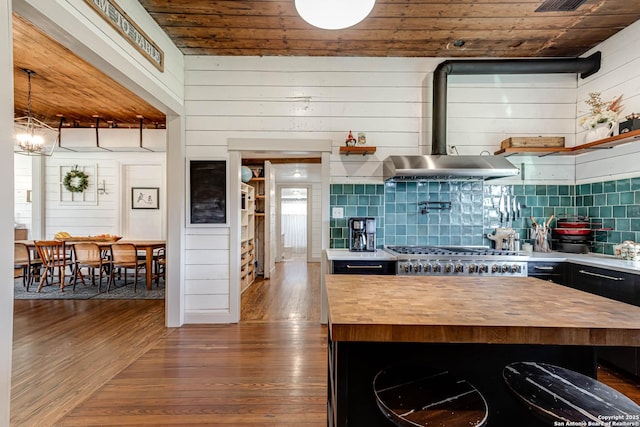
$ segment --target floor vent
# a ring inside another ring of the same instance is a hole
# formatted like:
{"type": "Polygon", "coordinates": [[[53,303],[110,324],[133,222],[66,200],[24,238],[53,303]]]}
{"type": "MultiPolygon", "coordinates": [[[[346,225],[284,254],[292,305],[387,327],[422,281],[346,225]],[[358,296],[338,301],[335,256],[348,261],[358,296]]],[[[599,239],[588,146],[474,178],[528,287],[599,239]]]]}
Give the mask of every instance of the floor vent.
{"type": "Polygon", "coordinates": [[[534,12],[547,12],[570,11],[574,11],[587,0],[545,0],[534,12]]]}

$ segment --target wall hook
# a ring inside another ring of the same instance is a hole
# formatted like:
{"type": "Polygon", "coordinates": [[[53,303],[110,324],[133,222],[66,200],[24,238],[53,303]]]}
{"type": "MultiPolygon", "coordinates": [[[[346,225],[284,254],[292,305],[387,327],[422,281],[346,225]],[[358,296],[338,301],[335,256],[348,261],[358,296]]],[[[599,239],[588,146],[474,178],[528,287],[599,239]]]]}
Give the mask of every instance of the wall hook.
{"type": "Polygon", "coordinates": [[[105,179],[104,181],[103,179],[101,184],[98,184],[97,190],[100,195],[107,195],[105,179]]]}

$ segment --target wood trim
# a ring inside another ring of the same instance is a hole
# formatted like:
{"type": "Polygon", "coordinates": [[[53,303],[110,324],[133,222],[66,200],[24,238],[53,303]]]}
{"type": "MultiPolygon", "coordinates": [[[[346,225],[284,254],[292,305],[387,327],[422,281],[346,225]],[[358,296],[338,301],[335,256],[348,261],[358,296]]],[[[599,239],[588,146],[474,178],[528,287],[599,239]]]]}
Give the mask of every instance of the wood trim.
{"type": "Polygon", "coordinates": [[[362,156],[374,154],[376,151],[376,146],[341,146],[339,151],[341,155],[345,155],[347,156],[351,154],[358,155],[362,155],[362,156]]]}

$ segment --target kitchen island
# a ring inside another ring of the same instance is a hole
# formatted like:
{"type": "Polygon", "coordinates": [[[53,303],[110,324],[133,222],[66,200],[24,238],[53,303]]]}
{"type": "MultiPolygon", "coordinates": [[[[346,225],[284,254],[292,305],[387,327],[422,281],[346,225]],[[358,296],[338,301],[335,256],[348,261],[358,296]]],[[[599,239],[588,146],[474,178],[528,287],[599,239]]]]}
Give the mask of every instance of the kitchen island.
{"type": "Polygon", "coordinates": [[[543,426],[508,391],[502,380],[502,370],[507,364],[518,361],[536,361],[550,363],[596,377],[596,346],[640,346],[640,308],[537,279],[525,277],[415,277],[393,276],[327,275],[326,280],[329,314],[329,382],[328,387],[329,425],[388,426],[388,422],[377,408],[372,389],[372,380],[376,373],[385,367],[398,364],[424,366],[449,370],[473,383],[487,399],[489,407],[489,426],[517,425],[522,426],[543,426]]]}

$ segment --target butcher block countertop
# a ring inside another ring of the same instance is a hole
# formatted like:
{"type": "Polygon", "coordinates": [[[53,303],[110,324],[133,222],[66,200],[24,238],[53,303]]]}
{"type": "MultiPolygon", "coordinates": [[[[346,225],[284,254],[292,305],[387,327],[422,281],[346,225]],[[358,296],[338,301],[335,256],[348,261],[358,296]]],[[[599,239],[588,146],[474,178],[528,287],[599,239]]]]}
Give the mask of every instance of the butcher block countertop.
{"type": "Polygon", "coordinates": [[[531,277],[495,277],[477,278],[437,276],[429,277],[342,275],[326,275],[329,315],[329,330],[332,341],[456,343],[574,345],[598,346],[603,345],[640,346],[640,308],[531,277]]]}

